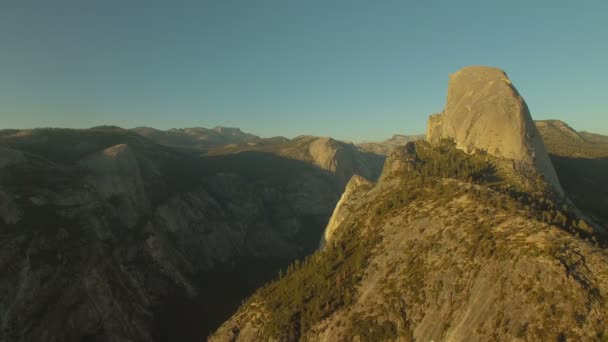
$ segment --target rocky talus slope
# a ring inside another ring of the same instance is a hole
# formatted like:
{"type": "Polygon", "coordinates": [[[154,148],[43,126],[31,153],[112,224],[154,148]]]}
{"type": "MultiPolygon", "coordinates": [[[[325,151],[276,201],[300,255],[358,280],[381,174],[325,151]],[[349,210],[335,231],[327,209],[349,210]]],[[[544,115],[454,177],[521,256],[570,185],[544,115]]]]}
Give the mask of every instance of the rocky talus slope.
{"type": "Polygon", "coordinates": [[[541,137],[532,119],[525,101],[519,94],[504,71],[496,68],[481,66],[473,66],[463,68],[450,76],[446,106],[443,112],[430,116],[427,131],[427,140],[434,143],[446,138],[455,140],[457,148],[469,153],[484,151],[494,156],[512,159],[520,171],[538,170],[559,194],[564,193],[546,151],[541,137]]]}
{"type": "Polygon", "coordinates": [[[161,146],[137,134],[114,127],[101,127],[87,130],[48,129],[21,131],[3,131],[0,135],[0,270],[0,341],[101,341],[200,340],[233,312],[244,297],[290,261],[308,254],[318,247],[319,238],[344,187],[342,177],[307,162],[254,151],[225,155],[198,157],[161,146]]]}

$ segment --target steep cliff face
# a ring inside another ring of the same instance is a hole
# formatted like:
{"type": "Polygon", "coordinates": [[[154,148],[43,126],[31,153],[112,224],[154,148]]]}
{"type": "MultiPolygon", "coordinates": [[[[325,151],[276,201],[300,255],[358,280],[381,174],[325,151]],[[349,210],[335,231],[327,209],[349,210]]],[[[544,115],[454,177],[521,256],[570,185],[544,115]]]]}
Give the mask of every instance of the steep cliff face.
{"type": "MultiPolygon", "coordinates": [[[[237,128],[217,127],[213,129],[199,128],[173,129],[166,131],[162,131],[151,128],[137,128],[133,131],[158,143],[167,146],[178,147],[191,152],[213,156],[231,154],[248,151],[268,153],[283,157],[306,162],[337,175],[344,186],[354,174],[372,180],[376,180],[381,171],[384,159],[383,155],[352,144],[327,137],[305,136],[299,136],[293,139],[287,139],[282,137],[262,138],[243,132],[237,128]]],[[[388,149],[388,145],[395,147],[398,142],[409,137],[396,136],[391,140],[386,142],[381,149],[388,149]]]]}
{"type": "Polygon", "coordinates": [[[119,202],[116,207],[123,211],[117,215],[121,219],[123,224],[130,228],[134,227],[140,217],[146,212],[150,210],[150,203],[145,192],[144,181],[134,151],[126,144],[119,144],[88,156],[79,161],[79,165],[90,173],[84,180],[85,184],[89,186],[103,198],[101,200],[119,202]]]}
{"type": "Polygon", "coordinates": [[[353,175],[359,175],[369,180],[373,180],[377,179],[381,172],[384,160],[384,156],[366,151],[350,143],[344,142],[327,137],[305,136],[299,136],[295,138],[287,141],[280,141],[270,144],[263,144],[252,146],[241,147],[241,149],[271,153],[283,157],[308,163],[336,175],[341,181],[344,186],[353,175]]]}
{"type": "Polygon", "coordinates": [[[47,341],[78,341],[89,339],[106,341],[196,340],[204,337],[251,291],[291,260],[308,254],[318,247],[319,238],[343,189],[341,178],[310,163],[256,151],[201,158],[183,154],[116,127],[101,127],[89,130],[42,130],[6,132],[2,137],[0,157],[0,269],[9,270],[0,274],[0,340],[47,341]],[[174,315],[187,309],[197,321],[175,320],[174,315]]]}
{"type": "Polygon", "coordinates": [[[436,147],[422,141],[389,156],[383,174],[376,185],[365,188],[356,196],[346,196],[334,214],[340,217],[332,227],[331,238],[323,249],[299,264],[293,265],[285,276],[259,290],[212,336],[211,341],[356,341],[587,340],[605,340],[608,312],[604,304],[608,293],[608,240],[604,229],[582,222],[575,212],[563,208],[563,203],[503,186],[510,176],[493,165],[503,159],[483,154],[468,155],[443,141],[436,147]]]}
{"type": "Polygon", "coordinates": [[[329,242],[330,242],[336,231],[336,230],[348,216],[352,214],[350,206],[352,199],[364,194],[373,185],[369,180],[355,174],[347,184],[345,189],[335,208],[327,226],[325,229],[321,242],[321,248],[329,242]]]}
{"type": "Polygon", "coordinates": [[[337,141],[331,138],[315,138],[309,145],[309,153],[312,159],[313,164],[318,166],[323,169],[334,173],[343,180],[348,181],[352,175],[358,175],[368,179],[373,180],[377,178],[381,170],[380,166],[382,162],[383,158],[374,154],[361,151],[354,145],[337,141]]]}
{"type": "Polygon", "coordinates": [[[504,72],[500,69],[482,66],[464,67],[450,76],[446,106],[444,112],[430,116],[427,131],[427,140],[433,144],[445,138],[454,140],[457,147],[469,154],[482,150],[494,156],[515,160],[520,169],[530,168],[540,172],[559,194],[564,194],[541,137],[530,115],[527,105],[504,72]]]}
{"type": "Polygon", "coordinates": [[[404,341],[567,340],[602,340],[608,337],[606,299],[608,292],[608,236],[606,228],[588,221],[580,211],[555,193],[563,194],[550,161],[525,104],[502,70],[484,67],[470,67],[451,76],[446,112],[430,117],[426,141],[411,142],[389,153],[378,183],[356,186],[357,178],[339,202],[327,228],[323,248],[302,262],[293,264],[285,275],[259,290],[211,336],[211,341],[404,341]],[[539,173],[545,179],[529,181],[530,173],[539,173]]]}

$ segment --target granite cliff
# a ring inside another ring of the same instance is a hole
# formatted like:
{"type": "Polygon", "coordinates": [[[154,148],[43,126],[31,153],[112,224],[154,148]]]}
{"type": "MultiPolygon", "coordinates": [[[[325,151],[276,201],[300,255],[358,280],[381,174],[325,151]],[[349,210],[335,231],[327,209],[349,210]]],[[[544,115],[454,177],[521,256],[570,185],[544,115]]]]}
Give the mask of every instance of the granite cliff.
{"type": "MultiPolygon", "coordinates": [[[[86,130],[52,129],[2,131],[0,138],[0,288],[0,341],[101,341],[200,340],[230,314],[247,295],[291,261],[309,254],[318,247],[319,238],[344,187],[343,178],[358,172],[355,162],[342,159],[336,164],[331,151],[316,160],[327,166],[322,169],[310,160],[287,158],[274,153],[248,150],[230,154],[203,156],[160,145],[138,134],[115,127],[99,127],[86,130]]],[[[214,132],[232,136],[242,135],[240,131],[220,129],[214,132]]],[[[302,155],[310,155],[307,144],[302,155]]]]}
{"type": "Polygon", "coordinates": [[[539,171],[558,194],[564,194],[541,137],[533,121],[525,101],[519,94],[504,71],[496,68],[481,66],[464,67],[450,76],[446,106],[443,112],[430,116],[427,128],[427,140],[432,143],[436,143],[442,139],[453,139],[457,147],[468,153],[484,151],[494,156],[513,160],[517,169],[523,172],[539,171]]]}
{"type": "Polygon", "coordinates": [[[294,263],[275,281],[261,288],[227,321],[211,336],[210,341],[380,341],[603,340],[608,337],[606,299],[608,292],[608,235],[605,227],[592,221],[565,198],[539,134],[523,101],[502,70],[484,67],[469,67],[451,76],[446,111],[429,119],[427,141],[411,142],[390,152],[377,183],[363,182],[353,177],[335,210],[326,231],[321,249],[301,262],[294,263]]]}
{"type": "Polygon", "coordinates": [[[454,341],[491,340],[603,340],[607,336],[605,300],[608,295],[608,241],[605,229],[585,221],[568,205],[545,195],[526,193],[504,185],[510,175],[494,168],[493,161],[501,161],[490,155],[468,155],[448,144],[433,145],[420,141],[409,145],[403,153],[392,153],[387,160],[383,174],[374,186],[360,187],[356,196],[345,195],[333,215],[339,217],[329,227],[330,238],[322,249],[300,263],[292,264],[283,276],[258,290],[239,310],[212,335],[210,341],[388,341],[449,340],[454,341]]]}

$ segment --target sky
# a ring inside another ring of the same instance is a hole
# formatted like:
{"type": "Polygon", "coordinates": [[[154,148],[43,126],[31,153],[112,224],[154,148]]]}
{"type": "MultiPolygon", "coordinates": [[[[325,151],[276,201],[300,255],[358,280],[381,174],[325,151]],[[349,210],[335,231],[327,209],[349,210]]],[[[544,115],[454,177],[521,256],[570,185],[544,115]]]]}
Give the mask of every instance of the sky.
{"type": "Polygon", "coordinates": [[[444,109],[449,74],[467,65],[491,65],[505,70],[526,101],[535,119],[561,119],[576,129],[608,135],[608,63],[608,1],[504,1],[236,0],[163,1],[149,0],[39,0],[0,0],[0,128],[66,127],[83,128],[106,124],[128,128],[146,126],[165,128],[231,126],[265,137],[281,135],[287,137],[308,134],[354,141],[384,140],[394,134],[424,133],[428,115],[444,109]]]}

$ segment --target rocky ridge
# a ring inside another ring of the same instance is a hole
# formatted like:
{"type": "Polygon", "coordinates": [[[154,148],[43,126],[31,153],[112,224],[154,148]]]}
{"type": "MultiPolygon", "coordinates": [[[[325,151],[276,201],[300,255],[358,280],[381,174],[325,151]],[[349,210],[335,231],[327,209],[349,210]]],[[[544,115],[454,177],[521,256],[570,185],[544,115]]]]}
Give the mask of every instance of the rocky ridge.
{"type": "Polygon", "coordinates": [[[594,220],[608,224],[608,214],[605,209],[608,205],[608,165],[608,137],[597,134],[576,131],[565,123],[557,120],[536,121],[538,128],[543,138],[553,164],[560,178],[560,182],[571,200],[586,214],[591,216],[594,220]]]}
{"type": "Polygon", "coordinates": [[[104,126],[86,130],[50,129],[19,131],[4,131],[0,138],[0,268],[7,270],[0,277],[0,290],[5,294],[0,300],[0,340],[45,341],[78,341],[89,338],[102,341],[199,340],[234,309],[245,296],[289,261],[308,254],[318,247],[319,238],[343,189],[342,177],[307,162],[258,151],[202,157],[159,145],[137,134],[115,127],[104,126]],[[196,319],[173,320],[185,312],[196,319]]]}
{"type": "Polygon", "coordinates": [[[358,175],[354,175],[347,184],[345,189],[333,212],[333,213],[325,229],[320,245],[321,248],[330,241],[336,230],[351,213],[352,209],[348,206],[352,202],[352,198],[355,198],[366,192],[373,184],[366,179],[358,175]]]}
{"type": "Polygon", "coordinates": [[[164,131],[149,127],[138,127],[131,130],[132,131],[162,145],[187,149],[195,149],[204,150],[216,148],[234,144],[256,143],[262,139],[255,135],[243,132],[238,128],[218,126],[210,129],[201,127],[183,128],[179,129],[175,128],[164,131]]]}
{"type": "Polygon", "coordinates": [[[305,162],[337,175],[344,186],[355,173],[369,180],[376,180],[380,174],[384,160],[384,156],[367,151],[353,144],[327,137],[305,136],[299,136],[289,140],[265,140],[256,144],[250,144],[234,146],[229,146],[209,152],[214,155],[219,155],[249,151],[263,152],[286,158],[305,162]]]}
{"type": "MultiPolygon", "coordinates": [[[[348,207],[349,211],[332,230],[331,239],[324,248],[279,279],[258,291],[212,336],[211,341],[304,340],[324,341],[381,340],[415,341],[420,340],[524,340],[547,339],[600,340],[607,335],[605,299],[608,294],[608,256],[605,236],[591,230],[571,212],[560,212],[558,219],[547,219],[543,211],[530,210],[530,204],[484,182],[478,185],[459,179],[403,173],[398,168],[387,168],[377,184],[355,197],[350,196],[338,209],[348,207]]],[[[387,164],[411,164],[413,160],[389,160],[387,164]]],[[[433,147],[418,143],[415,149],[433,151],[433,147]]],[[[423,168],[428,159],[419,155],[418,164],[423,168]]],[[[542,200],[531,199],[536,208],[542,200]]]]}
{"type": "Polygon", "coordinates": [[[425,138],[425,134],[419,135],[404,135],[396,134],[392,136],[392,137],[381,142],[363,142],[356,145],[366,151],[382,155],[387,155],[394,149],[398,147],[406,145],[409,142],[414,141],[425,138]]]}
{"type": "Polygon", "coordinates": [[[603,340],[608,336],[606,302],[608,294],[608,238],[605,228],[587,221],[576,208],[540,184],[521,182],[526,175],[518,174],[530,167],[541,172],[557,191],[551,175],[553,168],[523,101],[503,73],[495,69],[475,67],[453,77],[445,113],[429,119],[429,143],[422,141],[408,144],[390,153],[377,183],[358,186],[356,177],[334,211],[323,248],[302,262],[291,265],[285,274],[259,290],[211,336],[211,341],[312,341],[549,340],[603,340]],[[482,127],[492,134],[488,138],[481,137],[482,127]],[[460,77],[465,78],[464,89],[453,88],[461,83],[460,77]],[[465,123],[462,128],[456,118],[465,123]]]}

